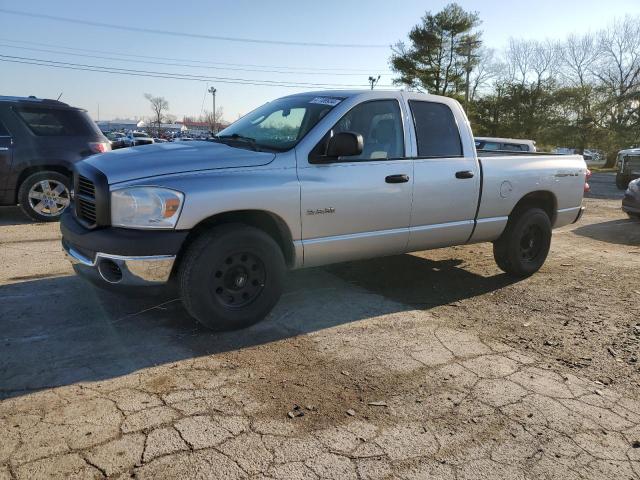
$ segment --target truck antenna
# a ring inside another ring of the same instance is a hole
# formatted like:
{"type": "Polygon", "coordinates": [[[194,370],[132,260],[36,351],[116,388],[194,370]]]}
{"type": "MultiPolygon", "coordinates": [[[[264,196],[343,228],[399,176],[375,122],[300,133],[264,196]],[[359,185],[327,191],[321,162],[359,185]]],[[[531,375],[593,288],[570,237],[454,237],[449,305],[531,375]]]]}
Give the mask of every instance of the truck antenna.
{"type": "Polygon", "coordinates": [[[57,98],[57,101],[59,101],[63,94],[62,90],[60,94],[57,98]]]}

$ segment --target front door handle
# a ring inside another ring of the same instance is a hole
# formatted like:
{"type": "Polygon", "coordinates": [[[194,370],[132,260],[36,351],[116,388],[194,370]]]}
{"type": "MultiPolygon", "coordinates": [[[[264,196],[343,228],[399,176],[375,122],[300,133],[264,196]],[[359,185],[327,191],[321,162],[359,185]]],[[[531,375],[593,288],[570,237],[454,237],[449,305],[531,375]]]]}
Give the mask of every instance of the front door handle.
{"type": "Polygon", "coordinates": [[[404,183],[408,182],[410,177],[408,175],[404,174],[399,174],[395,175],[390,175],[385,178],[385,182],[388,183],[404,183]]]}
{"type": "Polygon", "coordinates": [[[469,179],[474,177],[474,173],[471,171],[467,171],[460,171],[456,172],[455,177],[458,179],[469,179]]]}
{"type": "Polygon", "coordinates": [[[7,151],[10,149],[7,147],[0,147],[0,151],[7,151]]]}

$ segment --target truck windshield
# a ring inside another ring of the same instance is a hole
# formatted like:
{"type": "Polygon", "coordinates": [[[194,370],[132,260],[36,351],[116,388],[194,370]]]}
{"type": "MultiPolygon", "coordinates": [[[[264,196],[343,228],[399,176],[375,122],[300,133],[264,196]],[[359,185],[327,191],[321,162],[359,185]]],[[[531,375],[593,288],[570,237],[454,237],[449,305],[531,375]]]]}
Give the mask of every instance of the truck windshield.
{"type": "Polygon", "coordinates": [[[222,131],[216,136],[216,140],[236,147],[265,150],[284,151],[291,149],[333,108],[345,98],[341,97],[316,95],[298,95],[283,98],[270,102],[258,108],[240,119],[222,131]]]}

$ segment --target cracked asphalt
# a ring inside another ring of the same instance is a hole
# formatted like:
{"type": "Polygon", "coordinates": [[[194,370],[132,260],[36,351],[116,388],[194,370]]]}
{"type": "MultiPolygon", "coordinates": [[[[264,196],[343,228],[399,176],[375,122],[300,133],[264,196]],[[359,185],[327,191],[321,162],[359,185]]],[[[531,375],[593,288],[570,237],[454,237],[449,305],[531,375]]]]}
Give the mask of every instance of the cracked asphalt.
{"type": "Polygon", "coordinates": [[[640,479],[640,374],[637,363],[640,328],[638,315],[640,248],[640,224],[625,218],[613,193],[585,200],[588,211],[581,223],[555,232],[549,261],[537,275],[517,283],[499,272],[491,257],[491,245],[472,245],[291,273],[286,294],[269,318],[250,329],[222,334],[206,332],[189,318],[171,291],[148,297],[135,292],[125,296],[102,291],[74,277],[60,249],[57,225],[28,223],[15,209],[0,209],[0,409],[0,480],[51,478],[361,479],[640,479]]]}

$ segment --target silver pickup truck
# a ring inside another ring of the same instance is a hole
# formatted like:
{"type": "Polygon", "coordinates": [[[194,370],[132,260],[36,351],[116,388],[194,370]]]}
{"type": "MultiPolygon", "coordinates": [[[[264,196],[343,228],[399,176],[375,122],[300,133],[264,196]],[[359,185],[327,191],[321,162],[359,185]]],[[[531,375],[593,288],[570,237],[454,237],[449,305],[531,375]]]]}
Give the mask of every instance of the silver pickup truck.
{"type": "Polygon", "coordinates": [[[444,97],[396,91],[334,91],[296,94],[264,104],[219,133],[214,142],[165,143],[99,154],[77,164],[74,175],[75,207],[62,219],[63,246],[78,271],[105,285],[156,285],[174,281],[187,311],[205,326],[218,330],[245,327],[265,317],[279,300],[287,270],[478,242],[492,242],[497,266],[512,276],[530,276],[542,266],[550,248],[551,230],[577,221],[581,216],[586,167],[583,157],[536,154],[478,157],[470,125],[459,103],[444,97]]]}

